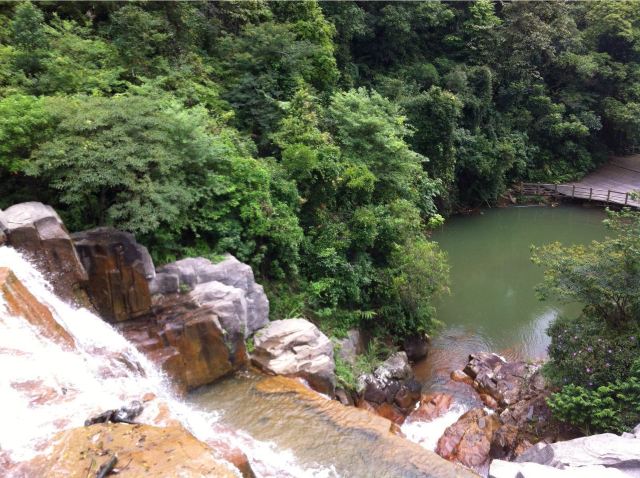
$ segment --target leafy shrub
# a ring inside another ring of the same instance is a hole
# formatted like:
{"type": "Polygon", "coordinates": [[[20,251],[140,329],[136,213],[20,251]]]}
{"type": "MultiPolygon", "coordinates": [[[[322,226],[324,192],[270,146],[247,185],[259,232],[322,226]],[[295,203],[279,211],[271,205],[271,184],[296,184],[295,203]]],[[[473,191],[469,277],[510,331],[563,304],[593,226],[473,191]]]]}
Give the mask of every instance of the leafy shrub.
{"type": "Polygon", "coordinates": [[[585,434],[601,432],[612,432],[619,433],[628,431],[640,421],[640,360],[636,360],[630,377],[626,380],[618,380],[591,390],[581,386],[572,384],[567,385],[558,393],[552,395],[547,402],[554,415],[559,419],[579,427],[585,434]]]}
{"type": "Polygon", "coordinates": [[[561,318],[555,321],[547,331],[551,338],[551,343],[548,350],[550,360],[545,366],[545,373],[555,385],[562,386],[570,383],[592,389],[600,385],[626,378],[633,363],[640,353],[640,328],[630,328],[622,331],[611,329],[600,320],[589,316],[582,316],[575,319],[561,318]]]}

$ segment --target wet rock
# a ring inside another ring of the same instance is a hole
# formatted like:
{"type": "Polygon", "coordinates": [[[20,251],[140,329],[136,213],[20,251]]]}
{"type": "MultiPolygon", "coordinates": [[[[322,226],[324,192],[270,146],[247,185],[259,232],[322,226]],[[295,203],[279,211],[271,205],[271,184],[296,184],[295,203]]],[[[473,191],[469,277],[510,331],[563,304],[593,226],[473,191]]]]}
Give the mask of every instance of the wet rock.
{"type": "Polygon", "coordinates": [[[384,361],[372,374],[365,374],[358,377],[357,391],[367,399],[376,403],[389,402],[393,402],[395,395],[404,381],[413,377],[413,373],[409,364],[407,356],[405,352],[397,352],[384,361]]]}
{"type": "Polygon", "coordinates": [[[198,440],[183,428],[177,426],[162,428],[145,425],[120,424],[100,424],[68,430],[60,433],[52,439],[50,450],[27,463],[19,465],[16,476],[46,476],[50,478],[83,478],[96,475],[98,468],[113,456],[118,456],[118,476],[126,477],[155,476],[192,478],[209,477],[214,478],[237,477],[237,471],[230,465],[213,457],[211,448],[198,440]],[[106,447],[111,455],[104,454],[106,447]]]}
{"type": "Polygon", "coordinates": [[[100,227],[71,235],[83,265],[89,276],[88,292],[92,302],[102,318],[109,322],[119,322],[144,315],[151,310],[151,296],[149,290],[149,281],[155,277],[153,262],[146,248],[136,242],[135,238],[132,234],[105,227],[100,227]]]}
{"type": "Polygon", "coordinates": [[[255,334],[254,341],[254,351],[252,355],[252,362],[265,371],[279,375],[291,376],[305,378],[314,389],[333,397],[336,382],[332,343],[316,326],[304,319],[275,320],[255,334]]]}
{"type": "Polygon", "coordinates": [[[232,464],[236,468],[237,468],[243,478],[257,478],[252,468],[249,460],[246,454],[238,447],[221,438],[213,438],[206,441],[206,442],[214,451],[215,455],[232,464]]]}
{"type": "Polygon", "coordinates": [[[427,356],[428,351],[429,337],[425,335],[413,335],[404,339],[403,344],[403,349],[407,355],[408,359],[413,362],[419,361],[427,356]]]}
{"type": "Polygon", "coordinates": [[[67,348],[71,349],[75,347],[75,341],[71,335],[57,322],[48,308],[37,300],[26,288],[8,268],[0,268],[0,294],[10,314],[15,317],[20,317],[28,322],[33,326],[45,337],[67,348]]]}
{"type": "Polygon", "coordinates": [[[380,405],[376,408],[376,413],[381,416],[387,419],[396,424],[401,425],[405,420],[405,416],[398,408],[391,404],[385,402],[380,405]]]}
{"type": "Polygon", "coordinates": [[[43,273],[51,283],[56,294],[63,299],[85,306],[90,304],[84,289],[88,279],[86,272],[77,254],[72,241],[62,221],[54,209],[39,202],[27,202],[12,206],[4,211],[0,211],[0,224],[6,243],[28,256],[38,267],[39,271],[43,273]]]}
{"type": "Polygon", "coordinates": [[[601,466],[569,467],[561,469],[535,463],[516,463],[500,460],[493,460],[490,466],[489,478],[538,478],[542,477],[547,478],[630,478],[628,475],[616,469],[608,468],[601,466]]]}
{"type": "Polygon", "coordinates": [[[246,315],[243,322],[245,337],[247,337],[268,324],[269,310],[269,303],[262,286],[256,283],[251,267],[239,261],[228,253],[221,262],[214,264],[206,258],[186,258],[158,268],[156,276],[150,283],[151,294],[173,294],[185,289],[189,290],[193,289],[199,284],[215,282],[244,291],[246,306],[246,315]]]}
{"type": "Polygon", "coordinates": [[[436,453],[445,458],[462,464],[482,474],[486,474],[490,458],[490,449],[494,434],[500,426],[500,419],[494,414],[489,414],[481,408],[471,410],[460,417],[457,422],[447,428],[438,442],[436,453]]]}
{"type": "Polygon", "coordinates": [[[515,460],[519,462],[531,462],[558,468],[571,467],[602,466],[619,469],[632,476],[640,476],[640,441],[636,438],[626,438],[610,433],[606,433],[549,444],[539,444],[526,451],[515,460]]]}
{"type": "Polygon", "coordinates": [[[400,409],[407,410],[413,407],[416,401],[415,397],[407,386],[403,384],[400,388],[396,394],[394,398],[394,402],[400,409]]]}
{"type": "Polygon", "coordinates": [[[383,468],[379,474],[402,477],[416,476],[434,478],[456,477],[461,478],[478,477],[474,473],[458,465],[448,462],[420,445],[394,434],[399,427],[386,419],[362,409],[353,407],[346,407],[334,400],[328,400],[310,390],[297,381],[280,376],[275,376],[261,381],[254,387],[257,393],[270,395],[275,398],[282,397],[282,399],[299,401],[307,408],[312,410],[334,426],[338,430],[342,430],[346,433],[353,433],[366,438],[367,442],[376,443],[376,452],[372,459],[383,468]]]}
{"type": "Polygon", "coordinates": [[[423,395],[420,401],[419,407],[409,415],[409,421],[430,421],[445,414],[450,408],[452,401],[452,396],[447,394],[439,393],[434,394],[429,394],[423,395]]]}
{"type": "Polygon", "coordinates": [[[451,372],[450,376],[451,380],[456,381],[454,382],[464,383],[470,386],[473,386],[474,380],[462,370],[455,370],[451,372]]]}
{"type": "Polygon", "coordinates": [[[135,424],[133,420],[141,414],[143,410],[142,402],[137,401],[132,401],[130,404],[117,409],[108,410],[94,417],[88,418],[83,425],[88,426],[100,423],[124,423],[135,424]]]}
{"type": "Polygon", "coordinates": [[[357,355],[364,353],[364,341],[361,333],[356,329],[352,329],[347,332],[347,337],[337,341],[337,352],[339,357],[344,361],[351,364],[355,364],[357,355]]]}
{"type": "Polygon", "coordinates": [[[634,429],[633,431],[634,435],[636,438],[640,438],[640,424],[638,424],[634,429]]]}

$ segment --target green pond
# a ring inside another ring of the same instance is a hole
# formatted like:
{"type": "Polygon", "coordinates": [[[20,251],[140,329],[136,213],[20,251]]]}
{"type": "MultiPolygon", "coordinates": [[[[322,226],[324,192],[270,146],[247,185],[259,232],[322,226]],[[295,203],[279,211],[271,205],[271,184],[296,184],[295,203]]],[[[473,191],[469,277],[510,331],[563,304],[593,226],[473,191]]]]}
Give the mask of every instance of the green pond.
{"type": "Polygon", "coordinates": [[[538,301],[534,288],[543,279],[542,269],[531,262],[529,248],[558,240],[565,245],[586,243],[604,238],[607,232],[602,223],[605,215],[601,209],[570,206],[553,208],[532,206],[490,209],[474,215],[453,217],[431,237],[447,252],[451,270],[451,294],[437,301],[437,317],[445,325],[434,336],[428,360],[419,367],[428,387],[430,381],[435,383],[447,376],[452,369],[463,366],[469,353],[480,351],[492,351],[511,359],[529,359],[544,358],[549,339],[545,331],[550,322],[560,314],[579,314],[579,304],[564,304],[538,301]]]}

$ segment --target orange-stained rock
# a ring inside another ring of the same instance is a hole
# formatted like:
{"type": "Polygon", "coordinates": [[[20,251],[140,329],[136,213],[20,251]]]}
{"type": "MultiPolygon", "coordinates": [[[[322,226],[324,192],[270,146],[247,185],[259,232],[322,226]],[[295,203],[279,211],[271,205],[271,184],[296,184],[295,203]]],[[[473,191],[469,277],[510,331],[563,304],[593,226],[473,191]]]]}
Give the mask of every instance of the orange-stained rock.
{"type": "Polygon", "coordinates": [[[501,425],[500,420],[495,414],[489,414],[480,408],[475,408],[461,416],[456,423],[447,428],[437,444],[436,453],[449,460],[457,462],[475,470],[481,474],[486,473],[490,459],[490,450],[494,434],[501,425]]]}
{"type": "Polygon", "coordinates": [[[90,298],[101,318],[109,322],[118,322],[141,316],[149,312],[151,307],[151,298],[148,281],[156,275],[152,260],[146,248],[136,242],[132,234],[105,227],[95,229],[71,234],[76,249],[89,278],[88,289],[90,298]]]}
{"type": "Polygon", "coordinates": [[[395,434],[399,427],[386,419],[362,409],[342,405],[337,400],[329,400],[307,388],[296,380],[281,376],[267,377],[255,385],[255,390],[259,393],[286,397],[287,400],[295,399],[300,401],[334,426],[343,431],[346,437],[350,433],[359,432],[368,442],[375,443],[376,459],[386,464],[389,468],[394,470],[394,476],[422,476],[432,478],[466,478],[477,477],[476,473],[449,462],[421,446],[395,434]]]}
{"type": "Polygon", "coordinates": [[[451,405],[452,399],[451,395],[440,393],[428,394],[422,396],[419,407],[408,416],[411,421],[430,421],[442,415],[447,412],[451,405]]]}
{"type": "Polygon", "coordinates": [[[381,416],[387,419],[396,424],[400,425],[405,421],[405,417],[400,410],[393,405],[385,402],[376,408],[376,413],[381,416]]]}
{"type": "Polygon", "coordinates": [[[73,338],[53,317],[49,309],[38,301],[24,286],[10,270],[6,268],[0,268],[0,294],[3,298],[11,315],[22,318],[38,329],[43,336],[65,347],[72,348],[76,345],[73,338]]]}
{"type": "Polygon", "coordinates": [[[50,282],[57,296],[84,306],[91,306],[84,289],[87,284],[87,275],[80,261],[68,232],[57,213],[51,207],[38,202],[26,202],[12,206],[5,210],[0,212],[0,229],[4,230],[7,244],[23,253],[37,265],[38,269],[50,282]]]}
{"type": "Polygon", "coordinates": [[[460,370],[455,370],[451,372],[450,376],[451,380],[462,383],[464,383],[470,386],[473,386],[473,382],[474,382],[473,378],[466,374],[464,371],[460,370]]]}
{"type": "Polygon", "coordinates": [[[248,360],[243,336],[241,332],[234,334],[224,331],[212,306],[207,304],[199,305],[192,301],[188,293],[164,299],[155,309],[154,315],[121,323],[119,327],[124,336],[166,372],[179,391],[190,390],[212,382],[246,365],[248,360]]]}
{"type": "Polygon", "coordinates": [[[489,408],[496,410],[499,408],[498,402],[491,396],[487,394],[479,394],[480,398],[483,403],[489,408]]]}
{"type": "Polygon", "coordinates": [[[60,433],[53,438],[51,450],[26,463],[17,466],[13,473],[13,477],[83,478],[96,476],[99,467],[106,462],[115,454],[118,459],[116,466],[118,478],[158,477],[176,477],[187,478],[206,477],[225,478],[238,476],[230,465],[214,458],[211,448],[194,437],[182,427],[159,428],[147,425],[120,424],[100,424],[68,430],[60,433]]]}

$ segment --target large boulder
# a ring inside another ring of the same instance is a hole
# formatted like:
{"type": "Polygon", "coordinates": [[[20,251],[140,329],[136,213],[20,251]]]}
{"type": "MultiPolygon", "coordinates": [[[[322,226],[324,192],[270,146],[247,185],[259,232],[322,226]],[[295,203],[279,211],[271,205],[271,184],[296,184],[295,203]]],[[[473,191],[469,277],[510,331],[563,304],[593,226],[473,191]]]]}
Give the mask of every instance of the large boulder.
{"type": "Polygon", "coordinates": [[[603,466],[609,468],[615,468],[625,472],[628,476],[640,477],[640,439],[624,437],[609,433],[605,433],[549,444],[539,444],[526,451],[515,460],[519,462],[531,462],[558,468],[572,467],[603,466]]]}
{"type": "Polygon", "coordinates": [[[495,399],[501,407],[506,407],[512,405],[519,401],[532,397],[545,389],[545,383],[540,371],[540,364],[533,364],[521,361],[515,362],[508,362],[496,354],[485,352],[470,355],[468,363],[463,371],[474,380],[474,387],[478,392],[487,394],[495,399]]]}
{"type": "Polygon", "coordinates": [[[105,227],[71,234],[81,260],[89,277],[88,291],[92,302],[102,318],[110,322],[119,322],[144,315],[151,310],[151,296],[149,290],[149,281],[155,277],[153,262],[146,248],[136,242],[135,238],[132,234],[105,227]]]}
{"type": "Polygon", "coordinates": [[[77,254],[72,241],[62,221],[54,209],[39,202],[27,202],[12,206],[4,211],[0,211],[0,227],[4,236],[6,244],[20,251],[36,264],[40,272],[44,274],[53,286],[55,292],[59,297],[85,306],[90,305],[84,289],[88,278],[85,270],[77,254]]]}
{"type": "Polygon", "coordinates": [[[151,294],[169,294],[192,289],[199,284],[215,281],[244,291],[246,304],[246,315],[243,319],[243,324],[245,337],[252,335],[255,331],[267,325],[269,314],[269,303],[262,286],[256,283],[251,267],[239,261],[228,253],[223,260],[215,264],[204,258],[188,258],[177,261],[158,268],[156,276],[150,283],[151,294]]]}
{"type": "Polygon", "coordinates": [[[628,478],[628,475],[619,470],[602,466],[569,467],[561,469],[535,463],[517,463],[500,460],[493,460],[490,465],[489,478],[538,478],[542,477],[547,478],[628,478]]]}
{"type": "Polygon", "coordinates": [[[174,426],[161,428],[148,425],[119,424],[101,424],[67,430],[60,433],[54,437],[46,451],[29,462],[18,466],[10,476],[21,477],[47,476],[53,478],[84,478],[88,476],[107,476],[98,473],[98,469],[113,457],[117,457],[118,476],[127,477],[153,476],[157,477],[210,478],[238,477],[238,472],[230,464],[215,458],[210,447],[197,439],[181,426],[174,426]]]}
{"type": "Polygon", "coordinates": [[[395,397],[405,382],[413,377],[413,373],[407,356],[405,352],[396,352],[375,369],[373,373],[361,375],[358,379],[357,388],[357,392],[366,400],[373,403],[382,404],[383,402],[392,403],[395,397]]]}
{"type": "Polygon", "coordinates": [[[252,362],[262,369],[273,374],[305,378],[312,387],[321,392],[333,396],[336,382],[332,343],[316,326],[304,319],[275,320],[266,327],[257,332],[254,338],[254,351],[252,355],[252,362]]]}
{"type": "Polygon", "coordinates": [[[490,452],[493,436],[500,426],[500,420],[495,414],[491,414],[480,408],[476,408],[467,412],[459,418],[457,422],[446,429],[444,434],[439,439],[436,450],[439,455],[451,461],[460,463],[476,471],[481,474],[485,475],[490,461],[490,452]]]}
{"type": "Polygon", "coordinates": [[[245,308],[243,291],[217,282],[210,282],[198,285],[192,292],[165,297],[154,306],[154,314],[138,320],[123,322],[120,327],[124,335],[163,369],[172,379],[179,389],[190,390],[212,382],[247,365],[247,358],[243,329],[239,326],[245,308]]]}

